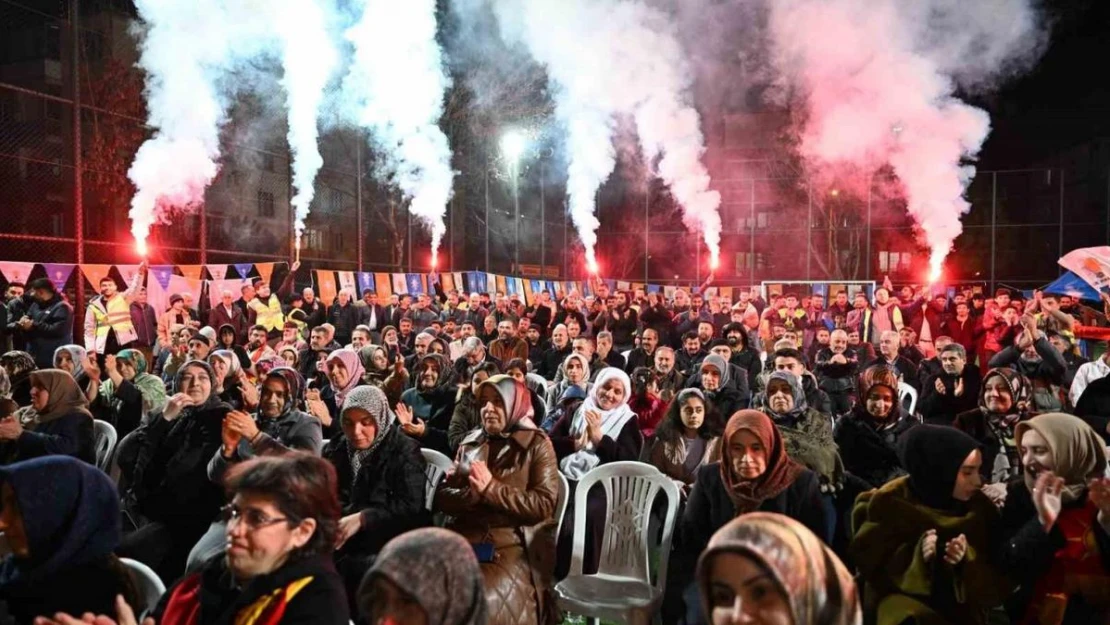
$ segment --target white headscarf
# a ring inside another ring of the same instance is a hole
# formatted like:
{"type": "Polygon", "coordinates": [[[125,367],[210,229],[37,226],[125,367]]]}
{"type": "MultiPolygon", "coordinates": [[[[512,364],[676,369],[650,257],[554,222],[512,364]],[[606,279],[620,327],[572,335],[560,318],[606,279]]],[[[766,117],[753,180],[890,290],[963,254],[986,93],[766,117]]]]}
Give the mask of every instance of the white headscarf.
{"type": "MultiPolygon", "coordinates": [[[[636,415],[627,404],[631,394],[631,383],[627,374],[619,369],[610,366],[600,372],[587,398],[575,413],[570,429],[571,436],[579,436],[586,429],[585,413],[590,410],[600,413],[602,417],[601,428],[603,435],[615,439],[628,421],[636,415]],[[620,404],[609,410],[602,410],[599,406],[597,396],[608,382],[615,379],[623,385],[624,395],[620,404]]],[[[591,442],[583,448],[560,461],[560,469],[568,478],[577,480],[601,463],[591,442]]]]}

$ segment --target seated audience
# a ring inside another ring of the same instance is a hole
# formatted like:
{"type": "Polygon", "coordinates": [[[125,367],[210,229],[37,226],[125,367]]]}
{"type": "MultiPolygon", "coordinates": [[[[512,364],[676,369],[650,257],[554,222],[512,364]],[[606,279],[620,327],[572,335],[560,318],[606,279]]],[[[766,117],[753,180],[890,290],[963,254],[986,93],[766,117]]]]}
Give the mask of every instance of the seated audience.
{"type": "Polygon", "coordinates": [[[942,371],[924,380],[917,410],[924,422],[937,425],[952,425],[954,416],[975,408],[980,394],[981,373],[975,365],[968,363],[965,349],[958,343],[949,343],[938,351],[938,358],[941,364],[942,371]]]}
{"type": "Polygon", "coordinates": [[[1021,470],[1020,455],[1014,435],[1014,428],[1019,422],[1029,418],[1030,398],[1029,382],[1024,376],[1010,369],[997,369],[989,371],[983,381],[978,401],[979,407],[957,415],[953,425],[976,439],[980,444],[983,454],[982,476],[986,484],[1003,484],[1019,475],[1021,470]]]}
{"type": "Polygon", "coordinates": [[[95,453],[93,419],[88,407],[87,399],[70,374],[57,369],[36,370],[30,374],[31,392],[31,410],[18,413],[11,411],[0,420],[0,460],[6,464],[48,455],[64,455],[95,464],[95,453]]]}
{"type": "Polygon", "coordinates": [[[456,384],[456,371],[446,357],[440,354],[427,354],[419,360],[413,376],[416,386],[407,390],[401,395],[401,401],[397,406],[397,416],[403,433],[415,439],[421,447],[433,449],[447,455],[451,453],[448,434],[458,388],[456,384]]]}
{"type": "Polygon", "coordinates": [[[706,400],[704,394],[699,389],[687,389],[680,392],[667,409],[664,417],[655,432],[655,436],[646,455],[648,462],[679,484],[682,495],[687,497],[701,466],[720,461],[720,437],[723,431],[722,418],[706,400]]]}
{"type": "MultiPolygon", "coordinates": [[[[880,487],[889,481],[906,473],[897,452],[908,431],[920,423],[906,413],[897,398],[898,373],[894,368],[884,365],[872,365],[862,371],[857,385],[860,395],[860,403],[838,423],[834,437],[846,470],[852,477],[863,482],[854,482],[853,488],[867,490],[880,487]]],[[[847,496],[854,497],[857,493],[848,490],[847,496]]]]}
{"type": "Polygon", "coordinates": [[[87,393],[94,413],[100,419],[111,423],[116,429],[119,440],[133,431],[151,415],[164,409],[167,399],[165,384],[157,377],[147,372],[147,360],[140,350],[124,349],[114,356],[106,356],[104,370],[100,369],[94,358],[86,360],[86,370],[91,378],[87,393]]]}

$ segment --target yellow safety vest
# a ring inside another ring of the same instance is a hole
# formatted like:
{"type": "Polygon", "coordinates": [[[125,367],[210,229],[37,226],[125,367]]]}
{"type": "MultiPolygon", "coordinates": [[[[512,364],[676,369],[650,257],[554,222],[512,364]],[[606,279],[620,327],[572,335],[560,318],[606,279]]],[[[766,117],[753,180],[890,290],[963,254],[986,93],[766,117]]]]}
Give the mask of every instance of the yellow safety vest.
{"type": "Polygon", "coordinates": [[[283,329],[285,321],[280,302],[276,295],[271,294],[267,304],[263,304],[260,300],[256,299],[251,302],[251,307],[256,313],[256,323],[264,327],[269,331],[279,331],[283,329]]]}
{"type": "Polygon", "coordinates": [[[122,294],[118,294],[106,302],[101,298],[90,306],[95,322],[95,349],[96,353],[102,353],[106,345],[108,335],[110,330],[115,332],[117,342],[121,345],[125,345],[137,339],[137,334],[131,320],[130,304],[122,294]]]}

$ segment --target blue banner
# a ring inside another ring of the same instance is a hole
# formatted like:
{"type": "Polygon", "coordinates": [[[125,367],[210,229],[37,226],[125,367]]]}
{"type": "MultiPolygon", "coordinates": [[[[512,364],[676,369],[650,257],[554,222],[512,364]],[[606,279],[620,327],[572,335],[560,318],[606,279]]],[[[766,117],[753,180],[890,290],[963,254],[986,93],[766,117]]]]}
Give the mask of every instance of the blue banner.
{"type": "Polygon", "coordinates": [[[359,289],[360,298],[366,291],[375,290],[375,281],[373,273],[365,272],[358,272],[357,276],[357,281],[359,289]]]}
{"type": "Polygon", "coordinates": [[[253,263],[242,263],[233,265],[241,278],[248,278],[251,271],[253,267],[253,263]]]}
{"type": "Polygon", "coordinates": [[[171,265],[155,265],[150,267],[149,268],[149,274],[155,278],[164,291],[169,288],[169,280],[174,274],[174,267],[171,265]]]}
{"type": "Polygon", "coordinates": [[[425,290],[421,274],[411,273],[413,274],[407,274],[406,279],[406,283],[409,295],[424,294],[425,290]]]}

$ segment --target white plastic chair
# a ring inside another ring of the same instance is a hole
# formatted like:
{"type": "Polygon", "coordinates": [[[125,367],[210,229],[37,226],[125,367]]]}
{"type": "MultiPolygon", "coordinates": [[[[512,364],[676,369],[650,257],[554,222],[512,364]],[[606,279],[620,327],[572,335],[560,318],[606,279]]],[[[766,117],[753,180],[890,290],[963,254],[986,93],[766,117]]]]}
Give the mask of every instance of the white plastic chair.
{"type": "Polygon", "coordinates": [[[436,491],[439,483],[446,471],[452,467],[454,463],[449,457],[435,450],[422,448],[421,452],[427,464],[426,469],[427,484],[426,489],[426,507],[430,512],[433,507],[436,491]]]}
{"type": "Polygon", "coordinates": [[[140,620],[155,609],[161,597],[166,591],[165,586],[156,573],[146,565],[138,561],[126,558],[120,558],[121,562],[130,570],[141,594],[143,605],[133,607],[140,620]]]}
{"type": "Polygon", "coordinates": [[[915,414],[915,410],[918,399],[917,391],[911,386],[903,382],[899,382],[898,390],[899,402],[908,412],[911,416],[915,414]]]}
{"type": "Polygon", "coordinates": [[[626,350],[622,352],[621,351],[621,355],[624,359],[626,363],[627,361],[629,356],[633,350],[626,350]]]}
{"type": "Polygon", "coordinates": [[[569,498],[569,483],[567,479],[561,472],[557,472],[560,484],[560,491],[557,499],[556,508],[556,522],[557,522],[555,535],[557,538],[560,534],[569,498]]]}
{"type": "Polygon", "coordinates": [[[94,439],[96,466],[106,473],[110,471],[111,464],[118,437],[117,431],[110,423],[100,420],[94,420],[94,439]]]}
{"type": "Polygon", "coordinates": [[[613,462],[590,471],[579,481],[576,491],[572,557],[569,575],[555,587],[557,605],[561,610],[611,622],[646,624],[651,622],[662,602],[672,538],[679,501],[679,492],[673,481],[650,465],[637,462],[613,462]],[[599,483],[604,487],[607,503],[603,540],[598,574],[583,575],[583,559],[586,534],[587,497],[591,487],[599,483]],[[649,527],[653,502],[660,491],[668,497],[662,535],[654,534],[649,527]],[[659,561],[653,584],[650,564],[652,549],[658,549],[659,561]],[[654,536],[660,536],[659,543],[654,543],[654,536]]]}

